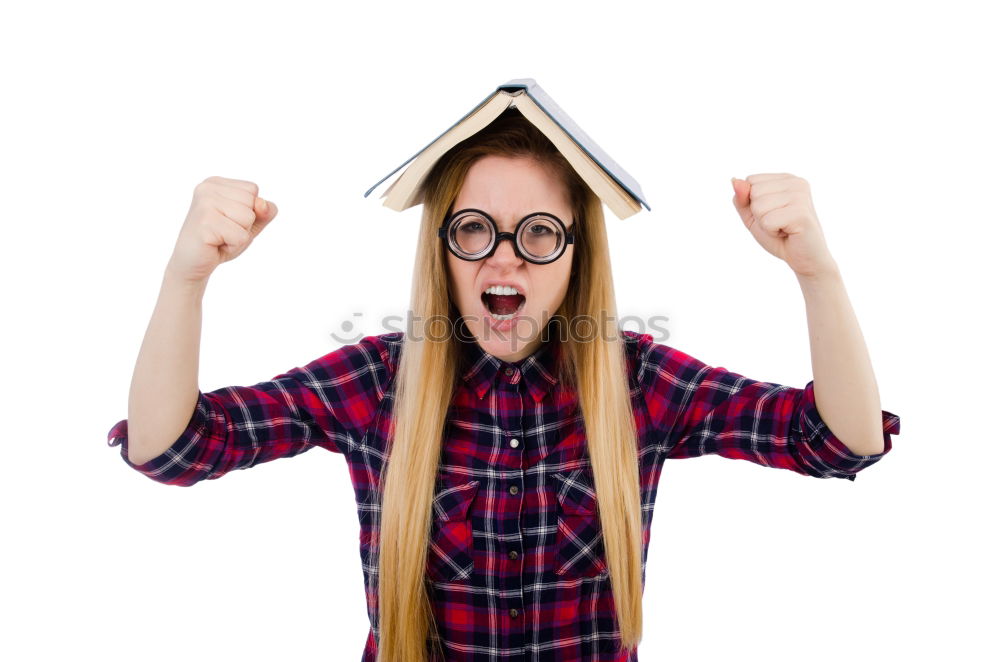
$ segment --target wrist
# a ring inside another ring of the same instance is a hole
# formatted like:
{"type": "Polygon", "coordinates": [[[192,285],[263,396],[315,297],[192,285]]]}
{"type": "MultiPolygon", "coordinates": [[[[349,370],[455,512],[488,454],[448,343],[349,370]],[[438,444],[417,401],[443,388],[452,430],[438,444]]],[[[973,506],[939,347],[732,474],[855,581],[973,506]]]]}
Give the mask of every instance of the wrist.
{"type": "Polygon", "coordinates": [[[188,295],[199,297],[203,295],[207,287],[208,278],[200,279],[192,279],[184,276],[175,271],[171,264],[168,264],[164,272],[162,280],[162,288],[188,295]]]}
{"type": "Polygon", "coordinates": [[[796,274],[800,289],[807,303],[826,300],[840,292],[844,292],[845,284],[838,269],[825,270],[809,274],[796,274]]]}
{"type": "Polygon", "coordinates": [[[839,265],[831,258],[807,272],[795,272],[796,277],[801,284],[806,285],[829,282],[838,281],[842,279],[839,265]]]}

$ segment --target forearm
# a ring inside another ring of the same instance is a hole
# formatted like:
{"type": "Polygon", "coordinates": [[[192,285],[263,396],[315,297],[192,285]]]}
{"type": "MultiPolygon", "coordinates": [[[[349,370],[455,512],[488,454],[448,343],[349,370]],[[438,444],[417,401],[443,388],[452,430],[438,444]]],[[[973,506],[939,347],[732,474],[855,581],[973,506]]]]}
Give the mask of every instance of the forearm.
{"type": "Polygon", "coordinates": [[[163,453],[183,432],[193,413],[197,402],[199,353],[202,311],[201,306],[206,283],[196,283],[173,277],[168,266],[164,275],[158,299],[139,352],[130,387],[128,407],[128,455],[131,462],[141,464],[163,453]]]}
{"type": "Polygon", "coordinates": [[[876,380],[861,330],[848,297],[839,269],[833,267],[824,274],[810,277],[797,276],[805,301],[807,315],[816,405],[821,417],[836,437],[858,455],[881,453],[884,448],[880,399],[876,380]]]}

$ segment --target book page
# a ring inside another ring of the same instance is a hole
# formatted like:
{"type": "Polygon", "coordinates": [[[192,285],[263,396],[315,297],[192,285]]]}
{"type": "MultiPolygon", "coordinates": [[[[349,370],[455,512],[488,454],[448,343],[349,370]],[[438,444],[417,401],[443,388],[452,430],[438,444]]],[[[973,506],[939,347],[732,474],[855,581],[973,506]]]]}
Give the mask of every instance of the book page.
{"type": "Polygon", "coordinates": [[[585,181],[611,210],[621,219],[627,218],[641,210],[641,205],[596,163],[527,95],[523,95],[512,102],[525,117],[534,124],[548,137],[585,181]]]}
{"type": "Polygon", "coordinates": [[[499,91],[425,148],[386,192],[384,205],[396,211],[402,211],[421,202],[417,199],[419,187],[432,167],[450,148],[480,131],[501,114],[510,104],[515,95],[504,91],[499,91]]]}

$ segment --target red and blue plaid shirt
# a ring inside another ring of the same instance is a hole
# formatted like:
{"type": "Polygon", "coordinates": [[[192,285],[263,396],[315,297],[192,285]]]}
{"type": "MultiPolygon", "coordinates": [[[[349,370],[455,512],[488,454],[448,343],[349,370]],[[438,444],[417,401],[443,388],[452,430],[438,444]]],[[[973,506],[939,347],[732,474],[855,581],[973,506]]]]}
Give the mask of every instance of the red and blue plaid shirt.
{"type": "MultiPolygon", "coordinates": [[[[460,380],[449,413],[433,505],[431,541],[427,556],[427,577],[438,633],[448,660],[602,661],[639,659],[618,651],[619,638],[582,420],[575,393],[557,387],[555,364],[560,348],[554,340],[519,362],[507,363],[466,342],[460,380]]],[[[371,627],[361,660],[374,662],[378,632],[376,537],[378,480],[386,453],[395,377],[403,341],[402,332],[370,336],[264,382],[199,393],[196,408],[183,434],[161,455],[137,466],[127,458],[127,419],[117,423],[108,434],[109,446],[120,445],[124,461],[153,480],[183,487],[319,447],[345,455],[355,491],[360,527],[360,555],[371,627]]],[[[720,367],[712,367],[647,335],[623,330],[632,402],[637,425],[643,524],[642,582],[658,482],[664,459],[715,454],[818,478],[853,478],[891,449],[890,434],[899,434],[899,416],[883,410],[884,453],[858,456],[833,435],[818,414],[811,381],[802,389],[750,379],[720,367]]]]}

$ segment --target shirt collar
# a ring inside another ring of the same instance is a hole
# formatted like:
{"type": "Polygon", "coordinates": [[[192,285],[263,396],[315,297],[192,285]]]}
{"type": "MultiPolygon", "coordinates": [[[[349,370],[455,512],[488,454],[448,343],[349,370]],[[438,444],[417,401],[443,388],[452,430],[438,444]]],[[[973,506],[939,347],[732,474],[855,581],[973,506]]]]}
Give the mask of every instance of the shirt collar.
{"type": "Polygon", "coordinates": [[[532,354],[516,362],[508,362],[484,351],[474,339],[461,342],[464,361],[461,370],[462,379],[474,390],[478,398],[482,399],[498,379],[505,380],[513,384],[523,381],[534,400],[539,403],[558,381],[557,372],[557,364],[561,349],[559,341],[550,334],[548,339],[532,354]]]}

